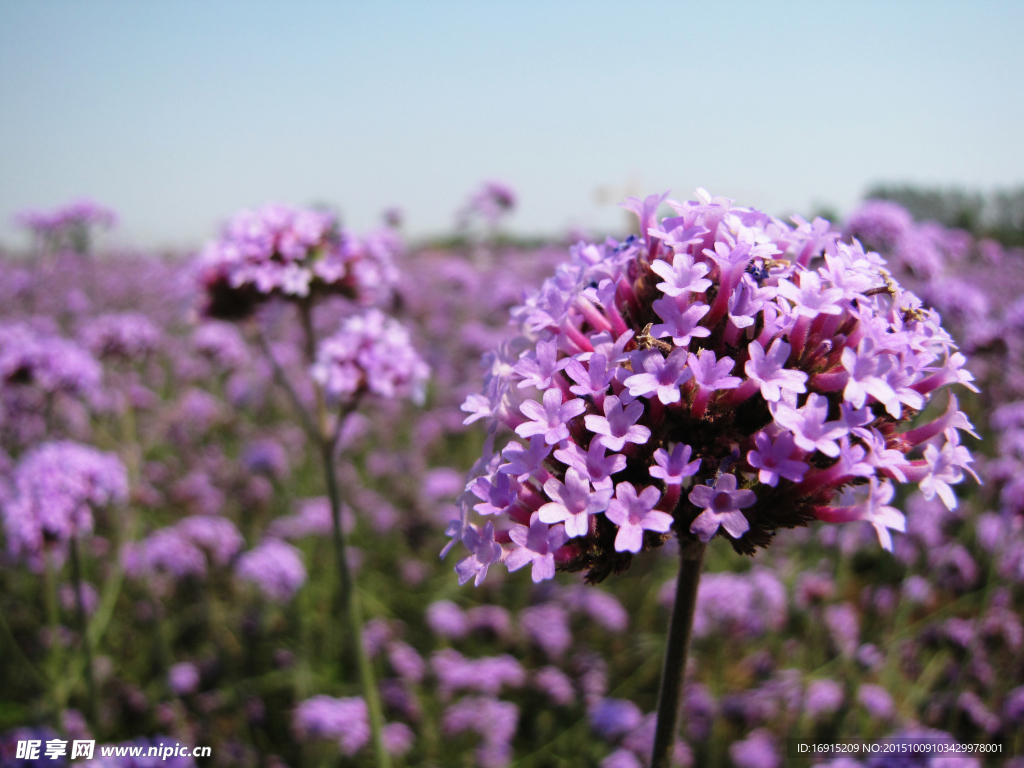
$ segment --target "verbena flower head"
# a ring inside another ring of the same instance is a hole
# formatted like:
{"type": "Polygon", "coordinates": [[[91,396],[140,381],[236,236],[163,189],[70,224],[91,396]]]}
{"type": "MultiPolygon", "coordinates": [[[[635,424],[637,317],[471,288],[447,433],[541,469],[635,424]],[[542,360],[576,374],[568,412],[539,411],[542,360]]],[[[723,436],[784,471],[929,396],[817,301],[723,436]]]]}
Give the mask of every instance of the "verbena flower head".
{"type": "Polygon", "coordinates": [[[475,216],[483,219],[488,225],[493,226],[497,225],[503,217],[514,211],[517,201],[517,196],[513,188],[504,182],[491,180],[484,182],[478,190],[472,194],[463,210],[459,213],[460,223],[465,227],[475,216]]]}
{"type": "Polygon", "coordinates": [[[278,539],[269,538],[241,556],[236,564],[236,572],[239,577],[256,585],[267,599],[277,602],[288,602],[307,579],[307,575],[300,550],[278,539]]]}
{"type": "Polygon", "coordinates": [[[81,337],[86,347],[90,349],[95,356],[102,358],[120,358],[132,360],[142,358],[156,350],[161,340],[161,331],[149,318],[140,313],[129,312],[125,313],[102,315],[89,322],[82,330],[81,337]]]}
{"type": "Polygon", "coordinates": [[[806,525],[813,520],[871,522],[884,548],[891,549],[890,530],[904,530],[904,515],[890,505],[897,483],[917,483],[927,499],[936,495],[951,507],[956,504],[951,487],[970,471],[971,454],[959,442],[959,431],[975,434],[953,395],[941,394],[946,413],[925,424],[917,417],[939,390],[956,383],[973,388],[963,358],[935,312],[892,280],[880,255],[841,241],[825,220],[785,222],[698,190],[698,200],[682,203],[657,196],[624,204],[640,218],[642,236],[575,246],[553,277],[512,311],[523,336],[491,355],[483,394],[470,395],[463,407],[469,423],[484,418],[492,435],[463,496],[463,519],[449,526],[449,534],[472,545],[473,555],[458,566],[463,579],[500,560],[514,570],[532,563],[534,580],[551,577],[551,567],[585,571],[594,582],[628,566],[635,553],[663,543],[671,533],[703,542],[724,535],[741,554],[767,545],[777,529],[806,525]],[[481,541],[498,543],[503,552],[481,558],[481,541]],[[512,438],[499,452],[491,449],[503,427],[512,438]],[[469,519],[470,507],[486,516],[486,530],[469,519]],[[658,221],[656,211],[664,202],[675,214],[658,221]]]}
{"type": "Polygon", "coordinates": [[[272,296],[301,300],[315,294],[338,293],[364,301],[372,301],[388,291],[398,278],[392,259],[403,247],[395,230],[385,229],[361,239],[348,231],[341,229],[334,214],[326,211],[298,209],[283,205],[268,205],[253,211],[242,211],[230,220],[220,238],[204,247],[199,259],[199,279],[206,292],[206,313],[214,318],[235,319],[247,316],[260,301],[272,296]]]}
{"type": "Polygon", "coordinates": [[[74,343],[55,334],[43,332],[23,323],[13,323],[0,326],[0,385],[7,386],[31,385],[49,394],[61,392],[77,396],[92,397],[98,393],[102,372],[100,365],[89,353],[74,343]]]}
{"type": "Polygon", "coordinates": [[[429,368],[413,347],[408,331],[402,324],[374,308],[363,313],[346,318],[337,332],[320,343],[316,361],[311,370],[312,377],[324,387],[328,397],[338,401],[347,401],[359,394],[368,393],[386,398],[409,397],[420,403],[423,399],[429,368]]]}
{"type": "Polygon", "coordinates": [[[93,527],[93,510],[126,501],[128,491],[127,471],[116,455],[70,441],[44,443],[28,452],[20,461],[13,474],[12,493],[3,503],[2,509],[8,549],[13,555],[27,558],[36,565],[45,547],[56,547],[60,552],[72,536],[80,537],[91,532],[93,527]]]}
{"type": "Polygon", "coordinates": [[[15,216],[16,223],[33,232],[36,236],[48,241],[51,247],[69,246],[80,253],[88,250],[90,235],[93,229],[108,229],[116,225],[118,218],[116,211],[84,198],[51,211],[25,210],[15,216]]]}

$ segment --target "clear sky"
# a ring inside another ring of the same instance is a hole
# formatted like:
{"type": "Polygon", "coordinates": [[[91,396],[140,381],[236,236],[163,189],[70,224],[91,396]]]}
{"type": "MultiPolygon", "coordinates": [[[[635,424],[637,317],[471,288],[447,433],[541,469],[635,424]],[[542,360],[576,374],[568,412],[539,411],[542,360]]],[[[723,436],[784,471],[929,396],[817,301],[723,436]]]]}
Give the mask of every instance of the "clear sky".
{"type": "Polygon", "coordinates": [[[157,247],[201,244],[233,210],[270,201],[334,204],[354,228],[370,227],[389,204],[404,208],[412,235],[446,231],[467,194],[485,177],[508,181],[520,192],[520,207],[508,227],[523,234],[555,234],[571,226],[618,229],[624,216],[609,200],[670,189],[686,198],[697,185],[776,214],[810,211],[824,204],[846,212],[873,181],[902,181],[989,189],[1024,184],[1024,2],[830,2],[786,3],[482,1],[464,2],[148,1],[0,0],[0,242],[21,243],[10,216],[24,207],[49,207],[85,195],[120,211],[119,241],[157,247]]]}

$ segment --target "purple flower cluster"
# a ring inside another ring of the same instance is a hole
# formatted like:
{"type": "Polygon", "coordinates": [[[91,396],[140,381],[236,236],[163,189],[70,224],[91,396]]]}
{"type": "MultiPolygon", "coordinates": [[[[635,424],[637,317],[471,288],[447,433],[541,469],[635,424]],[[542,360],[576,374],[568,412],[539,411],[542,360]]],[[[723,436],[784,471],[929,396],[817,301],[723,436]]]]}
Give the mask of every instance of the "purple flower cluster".
{"type": "Polygon", "coordinates": [[[468,225],[471,220],[478,217],[491,226],[497,225],[503,217],[511,213],[515,208],[517,201],[517,196],[513,188],[506,183],[492,180],[483,183],[481,187],[471,195],[465,207],[459,214],[460,223],[464,226],[468,225]]]}
{"type": "Polygon", "coordinates": [[[236,565],[236,573],[241,579],[254,583],[268,600],[284,603],[290,600],[307,579],[307,574],[303,561],[302,554],[297,548],[278,539],[269,538],[241,556],[236,565]]]}
{"type": "Polygon", "coordinates": [[[392,261],[403,245],[394,230],[385,229],[361,239],[349,231],[340,229],[335,215],[326,211],[298,209],[283,205],[268,205],[256,210],[240,212],[227,223],[221,238],[206,245],[199,258],[199,279],[207,294],[206,312],[210,316],[233,320],[248,315],[260,300],[273,296],[302,300],[314,294],[339,293],[364,301],[372,301],[387,293],[398,278],[392,261]]]}
{"type": "Polygon", "coordinates": [[[364,392],[385,398],[410,397],[420,404],[424,400],[429,368],[413,347],[408,331],[398,322],[374,308],[361,314],[351,316],[343,320],[338,331],[320,343],[311,373],[313,379],[322,385],[329,398],[345,402],[364,392]]]}
{"type": "Polygon", "coordinates": [[[80,334],[84,344],[95,355],[100,358],[121,358],[131,360],[140,359],[156,350],[161,340],[162,334],[159,328],[144,314],[133,312],[102,315],[87,323],[80,334]]]}
{"type": "Polygon", "coordinates": [[[13,555],[27,558],[36,565],[45,548],[57,547],[60,552],[71,536],[80,537],[91,532],[93,527],[93,510],[125,502],[128,492],[127,472],[119,457],[91,447],[67,441],[44,443],[25,454],[14,470],[11,493],[3,500],[2,511],[8,549],[13,555]]]}
{"type": "Polygon", "coordinates": [[[241,550],[244,540],[234,524],[223,517],[198,515],[184,518],[172,526],[159,529],[140,541],[127,544],[122,551],[122,559],[127,573],[134,578],[156,575],[167,575],[174,579],[183,579],[190,576],[203,577],[207,571],[207,558],[204,554],[205,549],[215,565],[223,567],[241,550]]]}
{"type": "Polygon", "coordinates": [[[38,330],[24,323],[0,324],[0,384],[5,387],[19,385],[32,385],[49,394],[61,392],[84,397],[94,396],[98,391],[102,375],[102,368],[91,355],[76,344],[55,334],[38,330]]]}
{"type": "Polygon", "coordinates": [[[84,252],[87,248],[89,232],[93,229],[108,229],[116,225],[118,217],[114,210],[90,200],[82,199],[65,205],[51,211],[27,210],[19,212],[15,217],[16,223],[32,232],[41,239],[48,242],[53,247],[70,246],[84,252]]]}
{"type": "MultiPolygon", "coordinates": [[[[293,729],[300,740],[319,739],[337,739],[342,755],[353,756],[369,743],[371,734],[366,704],[362,697],[336,698],[324,695],[318,695],[299,703],[293,714],[293,729]]],[[[392,754],[401,756],[411,748],[413,740],[412,730],[403,723],[387,723],[381,731],[385,748],[392,754]]]]}
{"type": "Polygon", "coordinates": [[[524,336],[489,355],[484,394],[470,395],[462,407],[468,423],[485,418],[492,436],[503,425],[525,442],[511,441],[499,452],[487,448],[466,488],[462,517],[448,531],[472,552],[456,567],[461,580],[481,581],[491,563],[504,562],[512,570],[532,563],[534,581],[552,577],[554,566],[587,572],[592,581],[627,567],[633,554],[664,542],[670,529],[705,541],[722,532],[742,554],[768,544],[777,529],[807,525],[811,520],[871,522],[884,548],[891,548],[890,530],[904,530],[904,515],[890,505],[896,482],[917,482],[923,494],[955,507],[952,486],[970,472],[971,455],[959,442],[959,431],[975,432],[951,395],[943,415],[925,424],[914,420],[941,387],[973,381],[951,337],[940,327],[938,314],[892,280],[880,255],[841,241],[824,220],[784,222],[698,190],[698,201],[681,203],[658,196],[625,203],[640,219],[642,237],[572,247],[569,261],[512,313],[524,336]],[[836,507],[837,492],[852,485],[865,492],[836,507]],[[469,506],[487,519],[482,527],[468,521],[469,506]],[[659,221],[654,214],[663,202],[676,214],[659,221]]]}

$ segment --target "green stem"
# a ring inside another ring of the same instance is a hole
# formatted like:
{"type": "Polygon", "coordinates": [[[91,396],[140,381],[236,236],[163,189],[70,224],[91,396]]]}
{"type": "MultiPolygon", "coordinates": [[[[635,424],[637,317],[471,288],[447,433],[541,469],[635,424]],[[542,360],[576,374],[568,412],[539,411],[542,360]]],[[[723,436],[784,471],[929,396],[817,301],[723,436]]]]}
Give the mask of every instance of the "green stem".
{"type": "Polygon", "coordinates": [[[698,588],[706,544],[680,539],[680,565],[672,614],[669,629],[657,709],[657,718],[651,764],[651,768],[667,768],[670,763],[672,749],[677,735],[686,662],[692,628],[698,588]]]}
{"type": "Polygon", "coordinates": [[[333,541],[340,588],[341,618],[347,625],[350,640],[356,660],[368,713],[377,765],[381,768],[391,768],[390,756],[384,747],[382,735],[382,710],[371,662],[362,643],[362,620],[360,606],[347,559],[345,535],[341,523],[341,494],[333,462],[333,443],[323,440],[321,450],[332,514],[333,541]]]}
{"type": "Polygon", "coordinates": [[[98,710],[97,705],[97,695],[95,682],[93,656],[82,592],[81,560],[79,553],[78,542],[76,536],[71,536],[69,542],[73,586],[75,593],[76,610],[79,630],[81,636],[85,662],[86,687],[88,696],[87,705],[87,715],[89,720],[95,728],[98,710]]]}

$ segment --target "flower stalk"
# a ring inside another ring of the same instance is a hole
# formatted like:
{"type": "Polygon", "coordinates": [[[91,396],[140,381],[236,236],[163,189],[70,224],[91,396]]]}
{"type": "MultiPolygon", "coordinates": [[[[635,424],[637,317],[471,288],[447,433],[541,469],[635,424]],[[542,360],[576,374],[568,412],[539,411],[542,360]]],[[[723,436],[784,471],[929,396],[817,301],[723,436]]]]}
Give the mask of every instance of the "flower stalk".
{"type": "Polygon", "coordinates": [[[670,620],[665,657],[659,691],[655,734],[650,768],[666,768],[670,765],[671,753],[678,732],[682,693],[687,658],[706,544],[692,539],[680,539],[680,562],[672,613],[670,620]]]}

